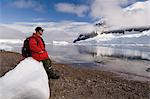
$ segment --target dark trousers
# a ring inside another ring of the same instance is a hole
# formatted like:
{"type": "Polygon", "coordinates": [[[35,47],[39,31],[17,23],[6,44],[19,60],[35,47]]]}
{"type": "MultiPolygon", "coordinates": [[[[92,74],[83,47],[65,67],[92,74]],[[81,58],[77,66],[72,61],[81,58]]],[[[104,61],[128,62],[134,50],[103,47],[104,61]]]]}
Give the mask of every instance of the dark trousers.
{"type": "Polygon", "coordinates": [[[42,60],[43,64],[44,67],[47,73],[48,77],[49,80],[50,78],[53,79],[58,79],[60,76],[59,71],[56,70],[52,68],[52,61],[49,59],[45,59],[47,60],[42,60]]]}
{"type": "Polygon", "coordinates": [[[51,62],[50,58],[49,58],[45,60],[42,60],[43,65],[47,73],[48,77],[49,79],[52,72],[53,68],[52,70],[52,60],[51,62]]]}

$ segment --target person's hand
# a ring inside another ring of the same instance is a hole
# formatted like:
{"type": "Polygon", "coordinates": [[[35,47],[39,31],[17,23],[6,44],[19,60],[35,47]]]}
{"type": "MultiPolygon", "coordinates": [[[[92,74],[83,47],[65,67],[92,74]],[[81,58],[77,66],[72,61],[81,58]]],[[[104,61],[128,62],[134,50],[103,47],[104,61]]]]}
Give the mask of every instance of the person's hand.
{"type": "Polygon", "coordinates": [[[45,52],[43,51],[38,52],[41,54],[45,52]]]}

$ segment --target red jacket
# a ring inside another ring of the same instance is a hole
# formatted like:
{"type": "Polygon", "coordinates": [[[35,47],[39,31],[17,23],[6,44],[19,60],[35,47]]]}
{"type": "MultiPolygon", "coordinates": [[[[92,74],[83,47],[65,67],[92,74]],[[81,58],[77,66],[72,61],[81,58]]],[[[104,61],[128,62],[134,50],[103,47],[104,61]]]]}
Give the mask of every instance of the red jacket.
{"type": "Polygon", "coordinates": [[[31,37],[29,41],[29,45],[31,52],[31,56],[35,59],[39,61],[43,60],[48,59],[48,54],[46,50],[42,40],[40,36],[39,36],[35,33],[34,32],[32,36],[34,36],[32,39],[31,37]],[[43,51],[45,52],[43,53],[38,53],[42,51],[43,51]],[[38,43],[37,41],[38,39],[38,43]]]}

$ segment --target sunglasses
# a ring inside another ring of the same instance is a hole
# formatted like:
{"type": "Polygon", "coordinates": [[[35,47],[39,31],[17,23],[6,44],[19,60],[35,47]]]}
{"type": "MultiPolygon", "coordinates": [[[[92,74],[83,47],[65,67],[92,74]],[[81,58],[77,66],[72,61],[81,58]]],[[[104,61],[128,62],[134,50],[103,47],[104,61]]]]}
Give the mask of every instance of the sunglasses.
{"type": "Polygon", "coordinates": [[[43,32],[45,30],[38,30],[43,32]]]}

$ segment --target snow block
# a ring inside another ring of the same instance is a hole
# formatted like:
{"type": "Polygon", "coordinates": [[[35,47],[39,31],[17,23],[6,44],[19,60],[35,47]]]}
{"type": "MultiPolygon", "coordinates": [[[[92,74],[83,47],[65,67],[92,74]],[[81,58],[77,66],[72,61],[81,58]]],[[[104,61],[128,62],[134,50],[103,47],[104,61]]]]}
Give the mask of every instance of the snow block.
{"type": "Polygon", "coordinates": [[[48,78],[45,70],[42,63],[37,61],[30,57],[29,57],[20,62],[14,69],[10,71],[2,77],[0,79],[0,99],[49,99],[49,91],[48,78]]]}

